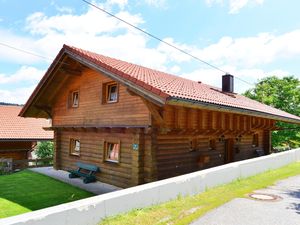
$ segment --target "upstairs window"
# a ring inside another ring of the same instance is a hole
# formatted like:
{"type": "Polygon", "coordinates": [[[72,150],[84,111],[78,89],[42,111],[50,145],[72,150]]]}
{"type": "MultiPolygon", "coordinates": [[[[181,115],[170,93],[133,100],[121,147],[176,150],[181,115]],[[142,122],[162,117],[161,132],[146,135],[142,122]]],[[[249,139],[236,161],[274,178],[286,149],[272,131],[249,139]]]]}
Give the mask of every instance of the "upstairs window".
{"type": "Polygon", "coordinates": [[[105,142],[105,149],[104,153],[105,157],[105,161],[114,162],[118,163],[119,162],[120,150],[120,142],[105,142]]]}
{"type": "Polygon", "coordinates": [[[79,156],[80,154],[80,141],[79,139],[75,139],[71,138],[70,141],[70,154],[73,155],[79,156]]]}
{"type": "Polygon", "coordinates": [[[103,96],[103,103],[114,103],[118,101],[118,87],[117,83],[113,82],[111,83],[105,83],[103,86],[103,91],[104,89],[103,96]]]}
{"type": "Polygon", "coordinates": [[[72,91],[71,101],[71,105],[73,108],[77,108],[79,105],[79,91],[74,91],[73,93],[72,91]]]}

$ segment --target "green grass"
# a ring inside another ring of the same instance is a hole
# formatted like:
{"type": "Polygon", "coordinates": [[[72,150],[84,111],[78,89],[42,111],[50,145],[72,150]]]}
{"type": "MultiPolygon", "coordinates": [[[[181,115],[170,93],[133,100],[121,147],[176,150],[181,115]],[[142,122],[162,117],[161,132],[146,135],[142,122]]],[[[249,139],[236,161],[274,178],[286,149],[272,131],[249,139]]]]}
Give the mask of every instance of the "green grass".
{"type": "Polygon", "coordinates": [[[235,198],[243,197],[247,194],[255,190],[267,187],[273,184],[277,181],[300,174],[300,161],[281,168],[263,173],[244,179],[239,179],[231,183],[213,188],[209,189],[203,193],[193,196],[183,197],[179,197],[175,200],[162,204],[142,209],[134,210],[128,213],[105,219],[101,224],[104,225],[128,225],[141,224],[145,225],[162,224],[177,224],[179,225],[188,224],[213,209],[235,198]]]}
{"type": "Polygon", "coordinates": [[[20,172],[9,175],[4,175],[0,176],[0,218],[2,218],[20,214],[60,204],[93,196],[93,194],[46,176],[41,174],[36,173],[28,170],[25,170],[20,172]]]}

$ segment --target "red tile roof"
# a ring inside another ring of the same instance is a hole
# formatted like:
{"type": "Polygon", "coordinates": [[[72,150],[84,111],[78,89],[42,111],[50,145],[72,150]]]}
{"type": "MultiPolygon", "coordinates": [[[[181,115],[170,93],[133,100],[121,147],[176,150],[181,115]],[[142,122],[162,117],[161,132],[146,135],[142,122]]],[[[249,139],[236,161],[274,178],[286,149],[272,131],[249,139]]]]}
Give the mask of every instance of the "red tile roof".
{"type": "Polygon", "coordinates": [[[167,100],[174,99],[179,99],[202,103],[207,103],[215,105],[230,107],[236,109],[249,110],[254,113],[257,112],[265,114],[269,114],[294,120],[300,122],[300,117],[288,113],[264,104],[258,102],[238,94],[229,95],[223,92],[218,88],[208,85],[166,73],[116,59],[112,58],[74,47],[64,45],[63,49],[68,53],[68,52],[72,53],[113,73],[132,82],[141,87],[167,100]]]}
{"type": "Polygon", "coordinates": [[[45,119],[27,118],[19,117],[18,114],[22,108],[21,106],[14,106],[0,105],[0,140],[5,140],[9,139],[16,140],[48,140],[53,139],[53,131],[47,131],[43,130],[43,127],[49,127],[49,122],[45,119]]]}

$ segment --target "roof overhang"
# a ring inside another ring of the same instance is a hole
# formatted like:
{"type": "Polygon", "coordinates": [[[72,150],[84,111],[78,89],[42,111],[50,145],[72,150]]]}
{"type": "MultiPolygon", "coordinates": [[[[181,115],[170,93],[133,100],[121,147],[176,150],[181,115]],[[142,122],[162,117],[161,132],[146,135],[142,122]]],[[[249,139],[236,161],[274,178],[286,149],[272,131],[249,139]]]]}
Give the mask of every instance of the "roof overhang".
{"type": "MultiPolygon", "coordinates": [[[[64,48],[62,48],[59,53],[54,60],[48,69],[46,73],[42,78],[29,98],[26,103],[21,110],[19,114],[19,116],[24,117],[32,117],[34,116],[29,116],[27,115],[28,111],[29,108],[33,106],[33,104],[37,101],[42,89],[44,88],[47,83],[51,80],[53,72],[62,61],[65,52],[64,48]]],[[[47,117],[43,117],[41,118],[45,118],[47,117]]]]}
{"type": "MultiPolygon", "coordinates": [[[[27,117],[37,117],[37,115],[32,115],[28,114],[28,110],[32,107],[37,107],[33,105],[38,102],[42,90],[46,89],[48,83],[52,80],[55,75],[55,71],[59,68],[63,61],[66,56],[78,62],[87,67],[103,74],[115,81],[120,83],[129,89],[136,94],[150,101],[159,106],[163,106],[166,102],[166,98],[161,97],[146,89],[137,85],[132,81],[128,79],[122,77],[98,65],[98,64],[79,55],[74,53],[66,48],[62,48],[61,50],[49,68],[46,73],[37,86],[20,112],[18,116],[27,117]]],[[[43,116],[45,118],[48,116],[43,116]]]]}
{"type": "Polygon", "coordinates": [[[49,68],[20,112],[18,116],[27,117],[40,117],[47,118],[47,113],[39,114],[38,111],[44,109],[39,109],[37,103],[39,102],[42,95],[47,89],[48,85],[50,85],[56,74],[56,72],[64,62],[66,56],[76,62],[78,62],[86,67],[94,70],[118,82],[128,88],[129,90],[142,97],[161,107],[166,104],[171,105],[178,105],[192,108],[209,109],[211,110],[228,112],[254,116],[276,120],[291,123],[300,124],[300,120],[254,110],[245,109],[236,107],[191,100],[187,99],[171,97],[163,97],[148,89],[149,85],[146,88],[143,83],[139,83],[121,76],[113,69],[106,68],[97,64],[96,60],[85,57],[73,51],[67,47],[63,47],[58,54],[49,68]],[[29,113],[29,109],[34,109],[33,112],[29,113]]]}
{"type": "Polygon", "coordinates": [[[285,122],[290,123],[299,124],[300,126],[300,120],[298,120],[281,116],[271,114],[258,111],[229,106],[222,105],[210,103],[197,101],[187,100],[189,99],[176,98],[172,97],[167,100],[166,104],[171,105],[178,106],[182,106],[192,108],[211,110],[224,112],[228,112],[246,115],[259,117],[276,120],[285,122]]]}

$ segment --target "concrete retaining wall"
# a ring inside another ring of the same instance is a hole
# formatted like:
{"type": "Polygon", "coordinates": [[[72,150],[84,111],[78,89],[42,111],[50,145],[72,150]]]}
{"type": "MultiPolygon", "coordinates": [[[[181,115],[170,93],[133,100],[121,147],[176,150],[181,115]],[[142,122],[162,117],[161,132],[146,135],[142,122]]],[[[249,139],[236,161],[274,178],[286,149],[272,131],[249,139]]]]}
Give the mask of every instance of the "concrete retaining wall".
{"type": "Polygon", "coordinates": [[[89,198],[36,211],[0,220],[0,225],[51,225],[55,224],[60,225],[94,225],[100,222],[103,218],[132,210],[133,209],[144,207],[174,199],[179,195],[194,195],[203,191],[207,188],[216,186],[222,184],[228,183],[238,178],[251,176],[268,170],[278,168],[296,161],[300,161],[300,149],[289,151],[228,164],[168,179],[139,186],[118,191],[89,198]]]}

